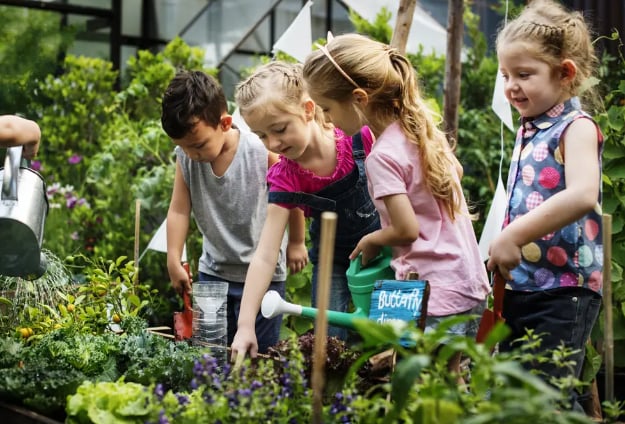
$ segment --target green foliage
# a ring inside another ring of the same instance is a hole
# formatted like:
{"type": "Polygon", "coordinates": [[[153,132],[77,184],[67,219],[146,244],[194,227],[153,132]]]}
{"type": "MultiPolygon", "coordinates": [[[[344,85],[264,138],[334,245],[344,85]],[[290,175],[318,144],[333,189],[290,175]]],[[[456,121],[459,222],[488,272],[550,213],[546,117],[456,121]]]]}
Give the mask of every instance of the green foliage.
{"type": "Polygon", "coordinates": [[[392,13],[386,7],[382,7],[380,11],[376,16],[375,22],[371,23],[361,17],[354,11],[350,9],[349,16],[350,20],[354,26],[356,32],[370,36],[372,38],[387,44],[390,43],[392,37],[393,29],[388,23],[392,15],[392,13]]]}
{"type": "Polygon", "coordinates": [[[136,333],[121,336],[110,333],[94,335],[74,325],[48,333],[35,343],[23,344],[10,338],[0,338],[0,397],[5,400],[54,417],[62,417],[68,395],[73,395],[81,384],[92,381],[112,382],[122,377],[127,381],[147,385],[159,382],[175,390],[183,390],[192,376],[193,360],[201,355],[201,351],[184,343],[172,343],[165,339],[142,330],[136,333]]]}
{"type": "Polygon", "coordinates": [[[45,79],[47,75],[56,73],[58,65],[58,57],[62,56],[72,42],[77,28],[70,26],[61,26],[61,15],[57,13],[12,6],[0,6],[0,20],[3,24],[0,28],[0,59],[3,69],[0,79],[0,114],[7,114],[20,113],[33,117],[31,103],[39,83],[45,79]],[[36,52],[36,54],[26,54],[26,52],[36,52]]]}
{"type": "MultiPolygon", "coordinates": [[[[528,355],[522,350],[506,353],[491,354],[491,347],[509,334],[503,323],[494,328],[489,344],[477,344],[473,338],[450,336],[447,332],[448,328],[466,319],[462,317],[454,317],[445,321],[432,333],[424,334],[418,329],[405,323],[378,324],[363,320],[355,323],[363,339],[363,355],[360,363],[355,363],[353,369],[361,365],[362,361],[381,350],[391,348],[396,350],[399,360],[392,376],[389,390],[393,401],[383,419],[358,421],[362,422],[473,423],[509,422],[514,423],[540,422],[561,423],[590,423],[589,419],[583,415],[562,408],[566,403],[566,391],[580,383],[572,381],[558,381],[562,391],[556,390],[520,366],[520,362],[528,358],[533,361],[542,356],[534,353],[528,355]],[[470,360],[470,368],[463,369],[460,376],[447,371],[447,361],[458,352],[470,360]],[[459,385],[459,377],[465,383],[459,385]]],[[[543,358],[567,367],[566,359],[570,353],[562,349],[561,356],[555,355],[543,358]]],[[[371,417],[371,412],[359,411],[356,416],[371,417]]]]}
{"type": "MultiPolygon", "coordinates": [[[[611,233],[612,237],[612,248],[611,279],[613,295],[613,306],[614,364],[618,367],[625,367],[625,284],[623,272],[625,265],[625,171],[625,110],[625,58],[621,57],[617,58],[605,56],[601,70],[602,76],[602,85],[607,94],[604,98],[606,110],[595,116],[605,138],[603,157],[603,213],[611,215],[612,223],[611,233]]],[[[615,43],[620,41],[616,32],[612,37],[615,43]]],[[[601,326],[603,330],[605,325],[601,318],[601,326]]]]}
{"type": "Polygon", "coordinates": [[[169,82],[174,76],[177,70],[183,69],[192,70],[202,70],[216,77],[217,73],[216,69],[209,69],[204,67],[203,62],[204,51],[197,47],[190,47],[179,36],[170,41],[162,52],[154,54],[146,50],[138,51],[137,56],[129,57],[126,77],[129,81],[127,87],[118,94],[118,100],[124,105],[123,109],[127,112],[130,118],[143,120],[148,119],[160,120],[160,100],[169,82]]]}
{"type": "MultiPolygon", "coordinates": [[[[325,394],[322,409],[322,422],[393,423],[397,422],[429,424],[462,423],[476,424],[498,422],[518,423],[543,422],[563,424],[592,422],[588,417],[562,407],[566,396],[520,366],[519,359],[526,355],[523,351],[492,355],[490,345],[477,344],[472,338],[450,337],[446,332],[449,326],[456,324],[463,318],[453,318],[442,324],[440,329],[426,335],[411,325],[379,324],[364,320],[356,324],[363,338],[362,349],[351,353],[361,357],[353,365],[344,384],[325,394]],[[360,385],[359,374],[371,356],[387,348],[396,349],[398,360],[388,382],[373,387],[360,385]],[[471,359],[471,367],[464,369],[461,376],[447,372],[447,360],[459,351],[471,359]],[[463,377],[464,383],[459,384],[458,377],[463,377]],[[407,347],[405,340],[413,342],[407,347]]],[[[101,422],[100,417],[112,416],[120,422],[170,422],[183,423],[210,422],[235,423],[270,422],[275,423],[310,422],[312,418],[313,395],[310,386],[311,358],[311,340],[307,349],[290,337],[277,352],[277,356],[256,360],[252,366],[250,359],[245,360],[242,367],[235,371],[228,365],[222,365],[206,354],[194,362],[192,379],[186,391],[169,390],[160,383],[142,387],[120,380],[114,383],[85,383],[69,398],[67,406],[68,422],[75,423],[101,422]]],[[[507,335],[506,327],[500,323],[493,333],[495,343],[507,335]]],[[[620,405],[612,405],[612,414],[619,414],[620,405]]],[[[566,351],[562,350],[562,364],[566,364],[566,351]]]]}

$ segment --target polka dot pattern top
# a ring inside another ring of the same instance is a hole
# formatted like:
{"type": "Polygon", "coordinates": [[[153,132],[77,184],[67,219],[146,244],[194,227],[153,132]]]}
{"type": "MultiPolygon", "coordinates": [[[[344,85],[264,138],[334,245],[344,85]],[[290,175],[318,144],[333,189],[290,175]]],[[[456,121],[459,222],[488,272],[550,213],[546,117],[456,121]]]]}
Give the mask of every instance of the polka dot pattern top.
{"type": "MultiPolygon", "coordinates": [[[[523,291],[537,291],[569,286],[582,286],[601,293],[602,281],[603,253],[601,215],[601,194],[600,192],[595,209],[577,221],[524,246],[522,250],[522,260],[520,265],[512,271],[513,280],[508,282],[508,288],[523,291]]],[[[575,97],[554,107],[542,115],[532,120],[524,120],[518,131],[512,157],[507,186],[508,200],[508,208],[504,222],[504,227],[519,217],[537,207],[556,193],[565,189],[564,159],[560,144],[561,135],[575,119],[591,117],[581,110],[579,99],[575,97]]],[[[601,152],[603,145],[603,139],[598,129],[599,139],[599,156],[597,160],[601,162],[601,152]]]]}

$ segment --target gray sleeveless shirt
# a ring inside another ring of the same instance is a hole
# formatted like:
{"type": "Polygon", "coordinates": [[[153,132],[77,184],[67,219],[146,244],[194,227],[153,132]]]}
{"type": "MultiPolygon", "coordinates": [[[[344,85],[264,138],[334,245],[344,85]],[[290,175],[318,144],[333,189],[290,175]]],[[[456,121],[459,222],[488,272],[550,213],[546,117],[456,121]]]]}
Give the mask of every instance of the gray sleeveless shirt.
{"type": "MultiPolygon", "coordinates": [[[[191,160],[179,146],[175,150],[177,159],[180,164],[185,182],[189,189],[194,219],[203,236],[203,250],[199,262],[199,271],[235,282],[244,282],[249,264],[256,249],[266,217],[268,193],[266,178],[267,171],[268,153],[261,141],[252,133],[241,131],[239,145],[232,162],[222,177],[218,177],[213,173],[211,164],[191,160]]],[[[272,281],[284,281],[286,277],[286,256],[285,252],[287,239],[286,234],[283,238],[278,261],[272,281]]]]}

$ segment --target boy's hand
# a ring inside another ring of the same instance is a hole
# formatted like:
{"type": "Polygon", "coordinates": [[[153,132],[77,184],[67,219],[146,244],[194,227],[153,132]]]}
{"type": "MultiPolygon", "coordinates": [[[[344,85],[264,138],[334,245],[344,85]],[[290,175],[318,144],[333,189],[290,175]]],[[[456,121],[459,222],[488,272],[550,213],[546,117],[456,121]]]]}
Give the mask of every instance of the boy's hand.
{"type": "Polygon", "coordinates": [[[306,248],[305,243],[288,242],[286,252],[287,265],[291,273],[294,274],[299,272],[305,268],[309,261],[308,252],[306,248]]]}
{"type": "Polygon", "coordinates": [[[233,339],[231,347],[231,362],[235,362],[239,356],[239,354],[245,355],[249,351],[251,358],[256,358],[258,351],[258,345],[254,328],[248,329],[240,325],[233,339]]]}
{"type": "Polygon", "coordinates": [[[192,282],[190,277],[186,270],[181,263],[176,265],[168,268],[170,280],[175,291],[181,296],[182,296],[185,291],[191,294],[191,286],[192,282]]]}

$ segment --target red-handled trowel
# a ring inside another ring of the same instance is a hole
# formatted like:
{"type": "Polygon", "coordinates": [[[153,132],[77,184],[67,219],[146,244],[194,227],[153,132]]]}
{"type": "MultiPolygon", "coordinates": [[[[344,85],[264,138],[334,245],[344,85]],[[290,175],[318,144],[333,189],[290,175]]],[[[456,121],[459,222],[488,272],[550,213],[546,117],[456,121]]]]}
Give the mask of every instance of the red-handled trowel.
{"type": "MultiPolygon", "coordinates": [[[[183,296],[184,310],[181,312],[174,312],[174,335],[176,341],[182,341],[192,337],[192,331],[193,313],[190,296],[187,290],[184,290],[183,296]]],[[[189,264],[185,262],[183,265],[187,273],[191,281],[191,276],[189,268],[189,264]]]]}

